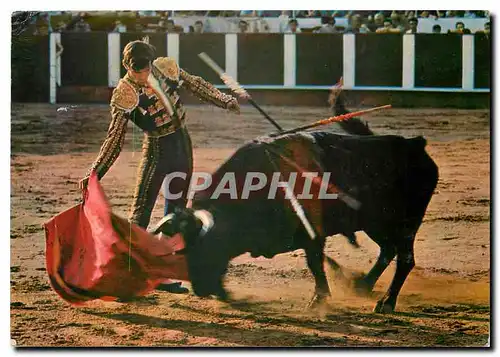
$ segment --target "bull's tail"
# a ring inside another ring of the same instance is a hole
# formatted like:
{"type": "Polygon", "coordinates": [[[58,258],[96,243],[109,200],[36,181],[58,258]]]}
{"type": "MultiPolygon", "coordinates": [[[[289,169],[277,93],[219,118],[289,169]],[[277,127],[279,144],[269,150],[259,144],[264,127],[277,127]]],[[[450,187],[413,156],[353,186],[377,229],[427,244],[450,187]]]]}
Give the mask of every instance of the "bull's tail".
{"type": "Polygon", "coordinates": [[[345,107],[345,102],[344,93],[342,87],[343,83],[341,78],[339,82],[331,88],[330,94],[328,100],[328,102],[334,115],[337,116],[349,113],[349,112],[345,107]]]}
{"type": "MultiPolygon", "coordinates": [[[[328,101],[330,105],[333,115],[337,116],[349,113],[351,112],[345,107],[345,95],[342,89],[342,77],[339,82],[331,88],[330,95],[328,101]]],[[[343,130],[350,134],[355,135],[374,135],[374,132],[370,130],[368,124],[358,118],[351,118],[351,119],[339,122],[339,124],[343,130]]]]}

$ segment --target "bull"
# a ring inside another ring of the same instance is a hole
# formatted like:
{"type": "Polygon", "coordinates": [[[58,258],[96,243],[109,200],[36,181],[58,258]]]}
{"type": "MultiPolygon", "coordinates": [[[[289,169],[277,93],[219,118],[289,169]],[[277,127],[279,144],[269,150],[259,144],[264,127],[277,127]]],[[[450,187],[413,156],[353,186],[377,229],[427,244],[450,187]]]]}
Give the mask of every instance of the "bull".
{"type": "MultiPolygon", "coordinates": [[[[226,173],[234,173],[237,183],[249,172],[260,172],[269,177],[278,170],[286,180],[297,168],[309,172],[331,172],[328,186],[338,193],[339,200],[321,200],[316,197],[300,201],[306,216],[313,227],[315,235],[311,236],[284,192],[273,200],[256,191],[246,197],[233,199],[221,196],[212,200],[213,188],[208,188],[195,194],[191,209],[180,210],[164,218],[155,229],[169,234],[180,231],[185,239],[189,274],[194,293],[203,297],[214,295],[225,301],[229,298],[223,283],[230,260],[248,251],[253,257],[263,256],[269,259],[278,254],[300,249],[305,251],[307,264],[315,279],[315,292],[308,306],[314,307],[326,300],[330,292],[323,264],[324,260],[336,265],[334,261],[323,254],[326,237],[341,233],[354,239],[354,232],[363,231],[380,246],[379,258],[368,273],[355,279],[355,288],[367,292],[372,290],[376,282],[393,259],[397,261],[396,271],[389,288],[375,306],[374,312],[386,313],[394,311],[399,293],[408,275],[414,266],[414,240],[438,181],[438,168],[426,151],[426,140],[422,137],[409,138],[393,135],[376,135],[359,119],[352,119],[341,125],[348,135],[325,131],[305,132],[283,136],[259,138],[239,148],[213,175],[213,184],[220,182],[226,173]]],[[[337,114],[347,111],[339,99],[333,106],[337,114]]]]}

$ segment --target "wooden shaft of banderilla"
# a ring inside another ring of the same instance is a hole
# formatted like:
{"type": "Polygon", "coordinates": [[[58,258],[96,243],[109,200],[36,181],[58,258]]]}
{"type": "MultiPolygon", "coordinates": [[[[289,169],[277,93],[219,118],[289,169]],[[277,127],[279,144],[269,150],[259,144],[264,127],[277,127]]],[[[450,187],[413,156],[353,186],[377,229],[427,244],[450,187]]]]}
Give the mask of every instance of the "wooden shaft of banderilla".
{"type": "Polygon", "coordinates": [[[348,113],[342,115],[331,117],[327,119],[320,120],[311,124],[288,130],[273,134],[270,135],[271,137],[294,133],[305,130],[324,125],[329,124],[333,122],[337,122],[347,120],[357,116],[363,115],[372,112],[384,109],[387,109],[393,107],[390,105],[385,105],[383,106],[377,107],[360,111],[348,113]]]}

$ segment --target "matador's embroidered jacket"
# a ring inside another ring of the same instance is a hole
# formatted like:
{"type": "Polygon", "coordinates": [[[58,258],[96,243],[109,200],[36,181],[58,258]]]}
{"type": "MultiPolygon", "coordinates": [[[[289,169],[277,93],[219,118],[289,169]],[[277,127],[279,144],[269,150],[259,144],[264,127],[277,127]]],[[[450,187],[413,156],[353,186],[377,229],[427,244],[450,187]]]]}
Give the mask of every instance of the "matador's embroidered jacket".
{"type": "Polygon", "coordinates": [[[237,104],[237,100],[230,95],[226,95],[218,90],[211,84],[200,77],[192,75],[180,68],[173,58],[161,57],[153,61],[151,73],[148,79],[149,86],[141,86],[134,82],[127,74],[119,82],[113,93],[110,105],[112,118],[107,135],[99,154],[91,168],[97,172],[99,179],[103,177],[118,157],[123,145],[129,119],[149,136],[158,137],[169,135],[183,126],[186,119],[185,109],[179,98],[178,88],[184,87],[202,100],[223,108],[227,108],[229,104],[233,103],[237,104]]]}

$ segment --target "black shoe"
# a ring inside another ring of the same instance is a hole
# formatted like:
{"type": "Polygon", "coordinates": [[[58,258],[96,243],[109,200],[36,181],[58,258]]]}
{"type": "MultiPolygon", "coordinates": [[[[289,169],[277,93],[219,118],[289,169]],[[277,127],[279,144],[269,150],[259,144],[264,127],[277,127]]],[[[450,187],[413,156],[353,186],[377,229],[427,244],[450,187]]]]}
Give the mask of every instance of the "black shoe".
{"type": "Polygon", "coordinates": [[[165,284],[161,284],[156,287],[156,290],[161,291],[167,292],[175,294],[184,294],[189,293],[189,289],[186,288],[181,285],[183,283],[179,282],[174,282],[176,283],[165,284]]]}

